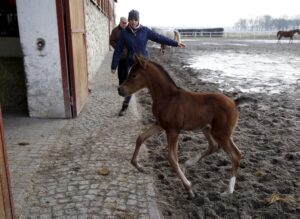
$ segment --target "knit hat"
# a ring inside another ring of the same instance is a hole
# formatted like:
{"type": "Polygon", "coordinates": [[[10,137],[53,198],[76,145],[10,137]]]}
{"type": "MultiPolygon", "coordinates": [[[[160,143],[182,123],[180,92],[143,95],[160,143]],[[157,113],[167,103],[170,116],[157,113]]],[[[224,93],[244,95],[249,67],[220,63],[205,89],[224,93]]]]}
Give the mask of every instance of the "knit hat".
{"type": "Polygon", "coordinates": [[[132,10],[129,12],[128,19],[129,20],[138,20],[139,22],[139,12],[136,10],[132,10]]]}

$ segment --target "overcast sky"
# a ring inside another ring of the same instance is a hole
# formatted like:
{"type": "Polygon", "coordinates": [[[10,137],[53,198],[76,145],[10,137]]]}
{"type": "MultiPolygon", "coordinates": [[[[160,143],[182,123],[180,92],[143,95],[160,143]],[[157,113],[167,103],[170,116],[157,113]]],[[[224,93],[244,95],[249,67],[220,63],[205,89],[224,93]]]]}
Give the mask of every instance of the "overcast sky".
{"type": "Polygon", "coordinates": [[[116,6],[117,24],[119,21],[119,16],[128,16],[128,12],[132,9],[137,9],[140,13],[140,23],[144,25],[151,26],[174,27],[231,27],[241,18],[245,18],[247,19],[265,15],[270,15],[274,18],[279,18],[285,16],[292,17],[296,15],[300,15],[300,0],[251,0],[247,1],[241,0],[183,0],[179,1],[175,0],[118,0],[116,6]]]}

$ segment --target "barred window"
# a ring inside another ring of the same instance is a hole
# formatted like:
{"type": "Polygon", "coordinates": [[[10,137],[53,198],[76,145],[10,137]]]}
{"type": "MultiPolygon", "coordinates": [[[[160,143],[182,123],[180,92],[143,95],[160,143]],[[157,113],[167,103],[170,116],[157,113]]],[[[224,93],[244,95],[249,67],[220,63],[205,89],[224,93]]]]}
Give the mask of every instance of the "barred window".
{"type": "MultiPolygon", "coordinates": [[[[112,19],[113,15],[113,2],[112,2],[109,0],[89,0],[93,3],[100,9],[102,13],[108,17],[110,19],[112,19]]],[[[117,1],[115,0],[114,0],[115,2],[117,1]]]]}

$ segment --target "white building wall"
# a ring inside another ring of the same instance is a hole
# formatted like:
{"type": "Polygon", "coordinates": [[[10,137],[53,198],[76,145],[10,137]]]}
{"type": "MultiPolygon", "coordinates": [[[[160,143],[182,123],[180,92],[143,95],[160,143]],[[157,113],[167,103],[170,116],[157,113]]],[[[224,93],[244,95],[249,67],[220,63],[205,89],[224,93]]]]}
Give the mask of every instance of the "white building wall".
{"type": "Polygon", "coordinates": [[[57,118],[61,118],[65,117],[65,110],[62,83],[62,79],[59,44],[58,33],[56,9],[55,0],[17,0],[17,7],[19,28],[21,45],[23,51],[25,72],[27,81],[27,94],[29,115],[32,117],[57,118]],[[41,50],[38,49],[37,42],[39,38],[44,39],[45,43],[45,47],[41,50]]]}
{"type": "MultiPolygon", "coordinates": [[[[85,19],[86,27],[87,47],[88,65],[89,81],[91,81],[98,71],[103,61],[109,50],[109,22],[108,17],[105,16],[90,0],[86,0],[85,9],[85,15],[86,13],[85,19]]],[[[111,64],[107,63],[109,65],[111,64]]]]}

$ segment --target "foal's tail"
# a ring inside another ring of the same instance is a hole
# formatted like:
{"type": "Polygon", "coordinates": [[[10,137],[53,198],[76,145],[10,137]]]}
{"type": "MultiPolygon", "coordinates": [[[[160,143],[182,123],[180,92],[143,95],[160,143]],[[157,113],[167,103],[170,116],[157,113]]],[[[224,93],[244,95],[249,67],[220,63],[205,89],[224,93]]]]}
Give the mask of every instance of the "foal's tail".
{"type": "Polygon", "coordinates": [[[237,106],[241,106],[247,104],[251,102],[253,103],[257,103],[257,99],[256,99],[249,97],[240,97],[234,100],[234,101],[236,105],[237,106]]]}

